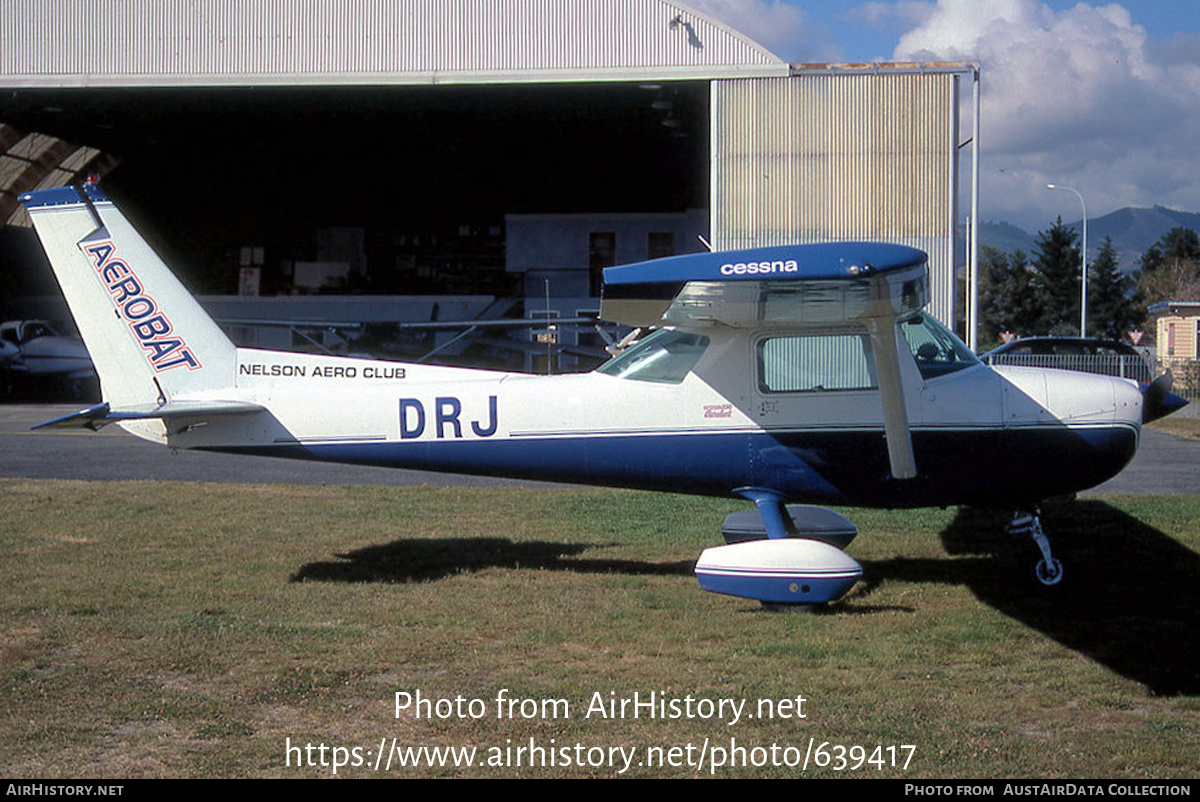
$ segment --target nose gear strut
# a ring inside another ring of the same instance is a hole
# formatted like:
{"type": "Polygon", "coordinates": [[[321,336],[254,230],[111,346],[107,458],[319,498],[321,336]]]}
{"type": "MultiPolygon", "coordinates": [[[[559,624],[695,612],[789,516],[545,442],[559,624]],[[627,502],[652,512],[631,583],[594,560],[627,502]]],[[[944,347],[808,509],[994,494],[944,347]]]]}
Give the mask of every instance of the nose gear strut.
{"type": "Polygon", "coordinates": [[[1044,586],[1054,586],[1062,581],[1064,571],[1061,561],[1053,557],[1049,541],[1042,528],[1040,521],[1040,508],[1035,507],[1030,511],[1018,509],[1006,527],[1006,533],[1012,535],[1029,534],[1043,555],[1035,567],[1036,579],[1044,586]]]}

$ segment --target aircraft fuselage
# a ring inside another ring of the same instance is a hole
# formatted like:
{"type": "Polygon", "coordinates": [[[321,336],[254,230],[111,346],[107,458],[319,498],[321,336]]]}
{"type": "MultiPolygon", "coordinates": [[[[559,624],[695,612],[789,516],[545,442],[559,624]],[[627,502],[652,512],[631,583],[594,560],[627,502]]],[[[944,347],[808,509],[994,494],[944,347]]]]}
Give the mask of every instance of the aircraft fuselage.
{"type": "Polygon", "coordinates": [[[785,332],[709,330],[702,356],[676,381],[642,380],[598,372],[552,377],[238,349],[236,398],[265,406],[266,413],[231,416],[194,428],[174,420],[165,436],[160,422],[129,422],[126,428],[173,446],[375,465],[725,496],[740,486],[768,487],[795,501],[870,506],[907,507],[969,503],[1020,505],[1094,486],[1120,471],[1136,451],[1140,429],[1142,396],[1134,382],[1105,376],[974,364],[940,376],[925,377],[908,353],[901,360],[917,475],[904,481],[891,478],[878,389],[822,389],[776,392],[763,385],[762,340],[785,332]]]}

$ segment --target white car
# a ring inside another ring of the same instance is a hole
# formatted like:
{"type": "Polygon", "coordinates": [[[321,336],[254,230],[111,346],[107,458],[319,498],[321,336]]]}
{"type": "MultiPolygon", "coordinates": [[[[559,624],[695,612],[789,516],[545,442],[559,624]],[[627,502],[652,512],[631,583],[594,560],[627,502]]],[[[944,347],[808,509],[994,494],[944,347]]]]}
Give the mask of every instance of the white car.
{"type": "Polygon", "coordinates": [[[4,373],[2,389],[8,392],[15,390],[31,391],[41,395],[52,393],[76,400],[95,394],[96,375],[88,352],[82,341],[77,338],[60,335],[51,324],[43,320],[13,320],[0,323],[0,368],[4,373]]]}

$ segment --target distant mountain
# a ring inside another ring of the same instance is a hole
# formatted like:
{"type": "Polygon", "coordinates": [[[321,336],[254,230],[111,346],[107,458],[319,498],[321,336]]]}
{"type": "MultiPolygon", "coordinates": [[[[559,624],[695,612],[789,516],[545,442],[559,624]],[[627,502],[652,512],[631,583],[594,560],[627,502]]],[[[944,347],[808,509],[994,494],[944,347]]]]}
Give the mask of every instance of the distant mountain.
{"type": "MultiPolygon", "coordinates": [[[[1156,206],[1150,208],[1126,207],[1088,221],[1088,242],[1089,258],[1094,258],[1106,237],[1111,237],[1123,271],[1136,271],[1141,257],[1147,249],[1174,227],[1183,227],[1200,231],[1200,214],[1156,206]]],[[[1037,235],[1005,222],[985,222],[980,225],[980,243],[1008,253],[1019,249],[1031,256],[1036,247],[1037,235]]],[[[1079,220],[1066,223],[1079,230],[1079,220]]]]}
{"type": "Polygon", "coordinates": [[[1032,254],[1037,238],[1022,229],[1007,222],[984,222],[980,225],[979,240],[981,245],[993,247],[1006,253],[1022,250],[1028,255],[1032,254]]]}
{"type": "Polygon", "coordinates": [[[1105,236],[1109,236],[1118,252],[1123,269],[1136,269],[1140,258],[1147,249],[1174,227],[1183,227],[1200,231],[1200,214],[1157,206],[1149,208],[1127,207],[1088,221],[1089,253],[1093,256],[1096,248],[1103,244],[1105,236]]]}

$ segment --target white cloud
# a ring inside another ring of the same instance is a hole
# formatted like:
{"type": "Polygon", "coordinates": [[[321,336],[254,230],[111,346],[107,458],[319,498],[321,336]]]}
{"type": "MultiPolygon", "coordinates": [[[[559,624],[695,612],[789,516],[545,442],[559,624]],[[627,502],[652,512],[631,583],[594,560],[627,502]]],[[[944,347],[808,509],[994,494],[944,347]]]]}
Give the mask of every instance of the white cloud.
{"type": "Polygon", "coordinates": [[[985,215],[1042,227],[1065,207],[1064,218],[1073,214],[1072,199],[1044,190],[1046,182],[1073,183],[1086,196],[1092,217],[1126,205],[1170,204],[1200,210],[1200,183],[1193,178],[1200,170],[1200,54],[1197,42],[1181,39],[1156,44],[1123,5],[1077,5],[1059,13],[1036,0],[940,0],[927,4],[924,17],[905,12],[920,22],[902,36],[894,55],[897,60],[957,60],[981,63],[983,112],[980,143],[986,160],[981,173],[985,215]]]}
{"type": "Polygon", "coordinates": [[[687,5],[722,22],[757,42],[782,59],[792,62],[817,61],[837,61],[840,52],[825,29],[813,23],[800,6],[776,0],[685,0],[687,5]]]}

